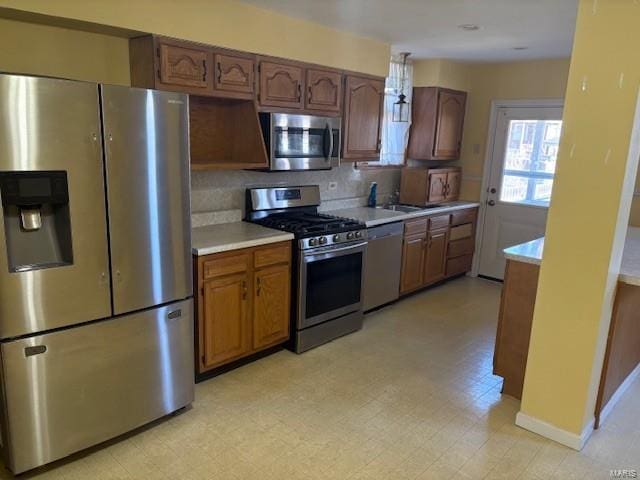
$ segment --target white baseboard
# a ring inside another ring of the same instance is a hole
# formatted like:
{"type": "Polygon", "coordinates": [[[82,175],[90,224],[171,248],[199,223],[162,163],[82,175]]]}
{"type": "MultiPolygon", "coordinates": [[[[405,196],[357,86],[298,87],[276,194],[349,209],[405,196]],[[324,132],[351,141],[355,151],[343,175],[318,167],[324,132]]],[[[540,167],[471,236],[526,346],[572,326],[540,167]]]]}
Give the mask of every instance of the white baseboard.
{"type": "Polygon", "coordinates": [[[612,411],[615,406],[630,386],[640,375],[640,364],[638,364],[634,370],[630,373],[624,381],[618,388],[614,394],[610,399],[606,405],[602,410],[600,414],[600,427],[612,411]]]}
{"type": "Polygon", "coordinates": [[[520,411],[516,417],[516,425],[562,444],[578,451],[582,449],[593,432],[595,418],[591,420],[581,433],[580,435],[564,430],[553,425],[530,416],[520,411]]]}

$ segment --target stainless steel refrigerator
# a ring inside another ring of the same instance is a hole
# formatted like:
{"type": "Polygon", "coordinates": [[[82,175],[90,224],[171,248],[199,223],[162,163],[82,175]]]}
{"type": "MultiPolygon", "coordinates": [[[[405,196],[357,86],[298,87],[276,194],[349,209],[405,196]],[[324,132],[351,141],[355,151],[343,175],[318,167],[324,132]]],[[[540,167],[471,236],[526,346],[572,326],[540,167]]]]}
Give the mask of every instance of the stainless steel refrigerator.
{"type": "Polygon", "coordinates": [[[1,431],[5,464],[16,474],[50,462],[133,429],[192,403],[194,393],[188,122],[188,101],[186,95],[108,85],[15,75],[0,75],[0,289],[1,431]]]}

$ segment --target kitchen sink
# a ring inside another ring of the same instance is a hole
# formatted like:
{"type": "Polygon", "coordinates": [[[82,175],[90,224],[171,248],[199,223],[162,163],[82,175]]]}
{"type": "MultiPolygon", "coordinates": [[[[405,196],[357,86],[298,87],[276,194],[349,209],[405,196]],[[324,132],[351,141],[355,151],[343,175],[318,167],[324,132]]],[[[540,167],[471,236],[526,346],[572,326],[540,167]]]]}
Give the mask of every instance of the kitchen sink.
{"type": "Polygon", "coordinates": [[[408,205],[394,204],[390,205],[386,205],[377,207],[377,208],[381,209],[401,212],[406,213],[411,213],[433,208],[442,207],[438,204],[434,204],[420,207],[408,205]]]}

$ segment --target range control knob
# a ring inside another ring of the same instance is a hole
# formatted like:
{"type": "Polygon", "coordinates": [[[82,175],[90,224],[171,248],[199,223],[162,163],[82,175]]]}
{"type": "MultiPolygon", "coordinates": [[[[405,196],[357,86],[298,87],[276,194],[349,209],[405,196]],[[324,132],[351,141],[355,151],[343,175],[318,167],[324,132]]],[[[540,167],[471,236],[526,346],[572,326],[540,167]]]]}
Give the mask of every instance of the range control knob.
{"type": "Polygon", "coordinates": [[[333,241],[335,242],[339,242],[341,239],[341,238],[339,234],[335,234],[333,237],[333,241]]]}
{"type": "Polygon", "coordinates": [[[308,242],[310,246],[316,246],[317,244],[318,243],[316,238],[312,238],[308,240],[310,241],[308,242]]]}
{"type": "Polygon", "coordinates": [[[352,232],[348,232],[346,238],[347,236],[347,240],[352,240],[354,237],[354,233],[352,232]]]}
{"type": "Polygon", "coordinates": [[[321,236],[319,239],[319,243],[322,245],[327,243],[327,238],[325,236],[321,236]]]}
{"type": "Polygon", "coordinates": [[[355,237],[359,239],[360,238],[362,238],[362,233],[361,231],[357,231],[356,233],[355,231],[355,237]]]}

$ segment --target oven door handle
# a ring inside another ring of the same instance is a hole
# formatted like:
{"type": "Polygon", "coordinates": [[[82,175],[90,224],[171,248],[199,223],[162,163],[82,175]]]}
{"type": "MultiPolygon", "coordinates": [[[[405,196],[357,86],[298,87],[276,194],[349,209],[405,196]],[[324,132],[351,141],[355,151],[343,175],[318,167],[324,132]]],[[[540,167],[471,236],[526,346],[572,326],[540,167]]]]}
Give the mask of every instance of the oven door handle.
{"type": "Polygon", "coordinates": [[[347,247],[335,248],[329,247],[322,249],[317,249],[310,251],[304,252],[304,257],[311,257],[323,254],[336,253],[340,253],[346,251],[360,249],[365,246],[366,246],[368,242],[362,242],[353,245],[345,246],[347,247]]]}

